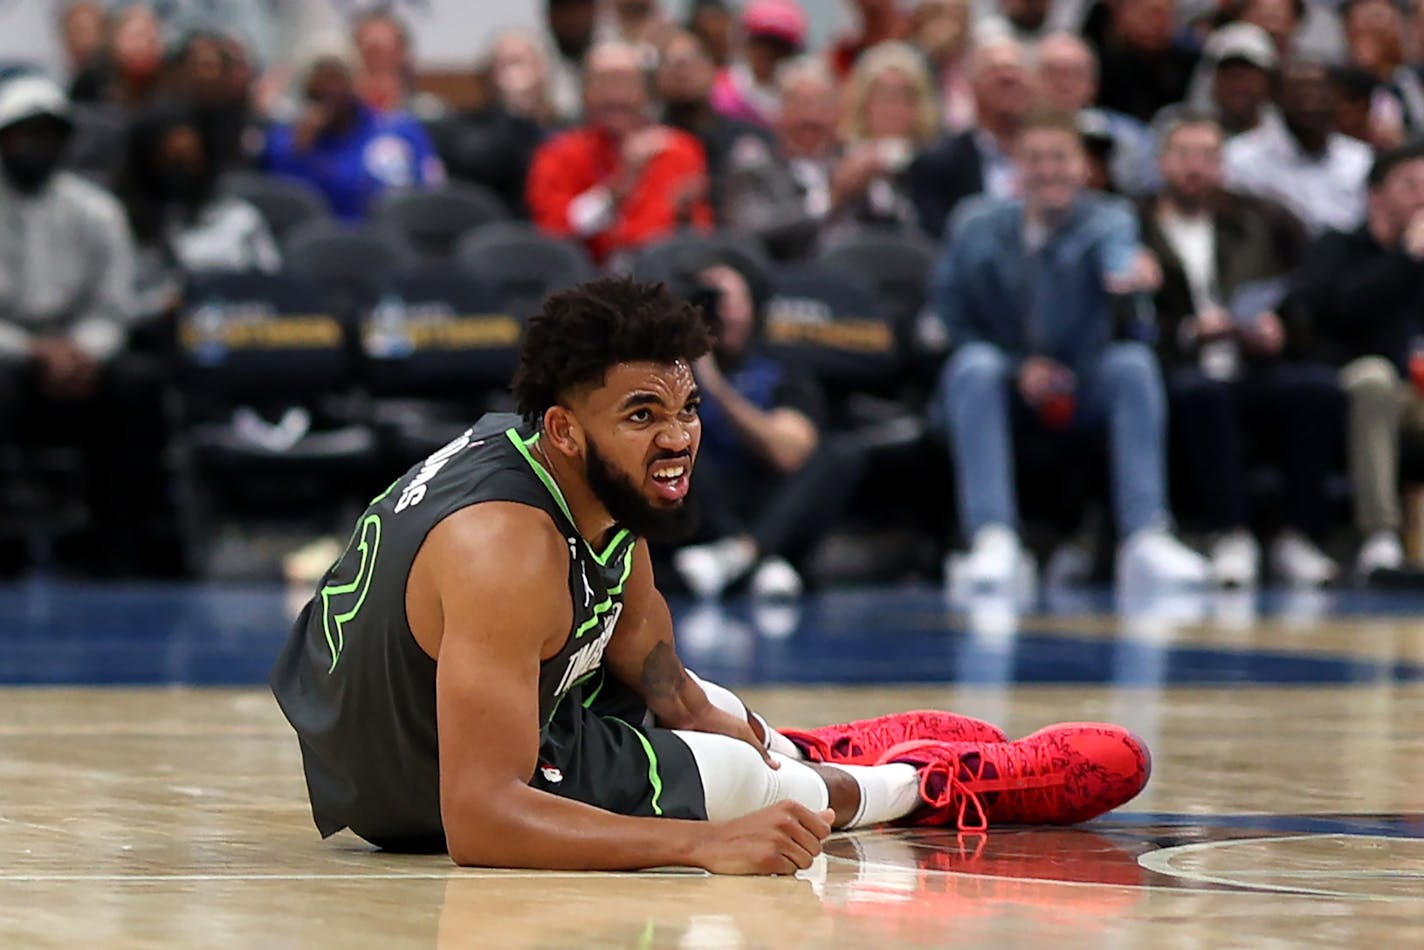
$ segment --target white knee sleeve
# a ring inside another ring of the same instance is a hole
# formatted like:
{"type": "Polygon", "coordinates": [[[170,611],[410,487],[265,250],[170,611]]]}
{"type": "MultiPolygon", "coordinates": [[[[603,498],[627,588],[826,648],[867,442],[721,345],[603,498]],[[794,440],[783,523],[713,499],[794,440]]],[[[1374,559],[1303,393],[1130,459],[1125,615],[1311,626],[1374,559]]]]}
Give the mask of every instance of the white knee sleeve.
{"type": "Polygon", "coordinates": [[[690,748],[697,765],[703,786],[706,811],[709,821],[723,821],[741,817],[780,801],[794,800],[816,812],[826,808],[829,800],[829,791],[824,781],[814,770],[793,759],[773,753],[782,766],[778,769],[770,769],[757,751],[745,742],[721,735],[678,730],[674,734],[690,748]]]}
{"type": "Polygon", "coordinates": [[[749,711],[743,702],[731,691],[720,685],[703,679],[688,669],[688,675],[700,685],[713,706],[740,719],[754,719],[761,725],[769,750],[796,760],[803,757],[796,745],[775,730],[758,714],[749,711]]]}

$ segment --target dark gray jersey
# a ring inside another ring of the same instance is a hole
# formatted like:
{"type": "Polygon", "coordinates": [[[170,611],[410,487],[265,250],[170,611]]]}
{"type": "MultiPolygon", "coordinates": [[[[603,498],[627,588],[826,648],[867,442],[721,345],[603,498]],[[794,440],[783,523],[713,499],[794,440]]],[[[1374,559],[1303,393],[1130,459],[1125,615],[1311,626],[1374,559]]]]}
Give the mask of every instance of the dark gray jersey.
{"type": "MultiPolygon", "coordinates": [[[[490,415],[401,477],[364,511],[342,556],[325,575],[316,596],[304,608],[269,678],[275,697],[299,737],[314,819],[323,837],[347,827],[371,841],[404,841],[441,836],[435,684],[436,664],[416,643],[406,616],[406,586],[411,566],[428,533],[447,516],[468,506],[491,501],[515,502],[544,510],[566,538],[570,554],[568,584],[548,589],[547,597],[571,597],[574,620],[566,643],[557,655],[541,664],[538,689],[541,723],[547,725],[562,703],[585,702],[585,683],[598,690],[603,652],[622,612],[622,591],[632,569],[635,537],[617,530],[603,551],[592,551],[578,533],[558,486],[531,451],[539,438],[513,415],[490,415]]],[[[490,550],[492,562],[504,553],[490,550]]]]}

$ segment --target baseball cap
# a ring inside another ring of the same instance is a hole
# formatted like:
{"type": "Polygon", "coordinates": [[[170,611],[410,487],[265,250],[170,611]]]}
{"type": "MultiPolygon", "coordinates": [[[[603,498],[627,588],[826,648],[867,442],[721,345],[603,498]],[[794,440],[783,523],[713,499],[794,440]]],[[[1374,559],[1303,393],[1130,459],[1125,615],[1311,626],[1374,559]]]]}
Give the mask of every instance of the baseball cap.
{"type": "Polygon", "coordinates": [[[0,129],[7,128],[25,120],[42,116],[54,118],[69,124],[72,120],[69,100],[53,82],[43,76],[33,75],[23,75],[0,82],[0,129]]]}
{"type": "Polygon", "coordinates": [[[1264,70],[1274,70],[1278,63],[1276,49],[1269,35],[1257,25],[1241,22],[1236,22],[1219,28],[1208,36],[1203,47],[1205,54],[1217,64],[1232,60],[1243,60],[1264,70]]]}
{"type": "Polygon", "coordinates": [[[769,37],[781,40],[797,48],[804,46],[808,29],[807,15],[795,0],[752,0],[743,11],[742,26],[747,36],[769,37]]]}

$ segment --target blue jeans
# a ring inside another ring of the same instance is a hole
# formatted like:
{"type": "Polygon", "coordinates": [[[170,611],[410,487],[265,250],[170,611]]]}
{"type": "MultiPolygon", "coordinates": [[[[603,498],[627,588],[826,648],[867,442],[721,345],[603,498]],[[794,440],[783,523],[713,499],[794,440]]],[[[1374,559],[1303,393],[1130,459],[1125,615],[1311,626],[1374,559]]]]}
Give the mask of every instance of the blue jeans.
{"type": "MultiPolygon", "coordinates": [[[[1124,537],[1144,527],[1167,524],[1165,461],[1166,404],[1160,367],[1152,350],[1137,342],[1110,343],[1094,363],[1078,373],[1073,427],[1108,428],[1115,514],[1119,533],[1124,537]]],[[[1018,393],[1014,364],[1007,354],[993,344],[973,343],[961,347],[950,359],[941,373],[937,400],[940,422],[948,426],[958,484],[961,524],[968,538],[985,526],[996,523],[1018,528],[1018,513],[1015,495],[1012,409],[1018,393]]]]}

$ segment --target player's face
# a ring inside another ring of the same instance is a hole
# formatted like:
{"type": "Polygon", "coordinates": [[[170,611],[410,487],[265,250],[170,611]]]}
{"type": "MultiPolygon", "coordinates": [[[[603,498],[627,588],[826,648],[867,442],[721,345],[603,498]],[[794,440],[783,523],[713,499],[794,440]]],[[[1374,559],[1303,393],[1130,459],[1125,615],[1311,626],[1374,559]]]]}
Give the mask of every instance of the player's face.
{"type": "Polygon", "coordinates": [[[582,409],[586,446],[586,470],[590,488],[615,520],[639,535],[656,539],[684,535],[693,519],[686,502],[701,435],[698,407],[700,396],[689,364],[679,361],[672,364],[630,363],[617,365],[608,372],[603,386],[587,394],[582,409]]]}

